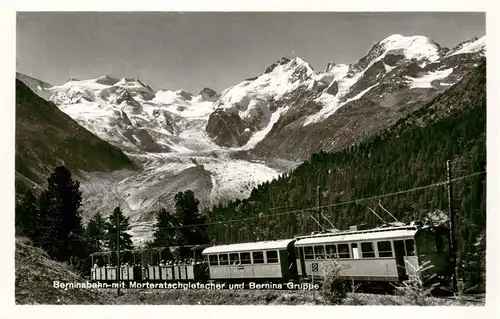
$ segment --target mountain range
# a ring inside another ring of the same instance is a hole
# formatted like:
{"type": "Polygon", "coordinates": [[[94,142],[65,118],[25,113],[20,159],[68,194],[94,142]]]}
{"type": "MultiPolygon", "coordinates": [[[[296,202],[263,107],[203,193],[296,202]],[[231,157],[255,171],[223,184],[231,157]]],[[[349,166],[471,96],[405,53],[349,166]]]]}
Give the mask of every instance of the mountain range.
{"type": "MultiPolygon", "coordinates": [[[[378,42],[357,62],[351,65],[330,63],[319,72],[301,58],[282,58],[269,66],[264,72],[219,92],[206,87],[196,95],[182,90],[154,90],[140,79],[130,78],[118,79],[108,75],[86,80],[71,79],[62,85],[53,85],[17,72],[17,78],[38,95],[39,103],[75,121],[90,135],[81,138],[91,141],[101,141],[107,150],[85,154],[89,161],[102,161],[114,149],[120,159],[105,167],[77,165],[84,200],[83,208],[86,213],[101,211],[105,216],[118,204],[130,218],[137,241],[148,237],[151,229],[140,227],[153,223],[153,211],[161,206],[169,207],[176,192],[192,188],[204,207],[230,199],[247,198],[254,187],[292,169],[315,153],[338,151],[383,131],[449,89],[475,68],[485,55],[486,37],[467,40],[450,49],[443,47],[425,36],[405,36],[394,34],[378,42]]],[[[38,157],[23,165],[32,170],[40,165],[53,166],[53,160],[38,157]]],[[[20,139],[16,133],[16,150],[24,164],[26,150],[20,152],[20,139]]],[[[40,178],[20,174],[34,184],[40,184],[40,178]]],[[[42,128],[50,122],[42,116],[36,118],[42,128]]],[[[29,128],[24,126],[16,131],[27,133],[29,128]]],[[[30,131],[26,138],[30,140],[33,135],[30,131]]],[[[19,115],[19,102],[16,109],[19,115]]]]}

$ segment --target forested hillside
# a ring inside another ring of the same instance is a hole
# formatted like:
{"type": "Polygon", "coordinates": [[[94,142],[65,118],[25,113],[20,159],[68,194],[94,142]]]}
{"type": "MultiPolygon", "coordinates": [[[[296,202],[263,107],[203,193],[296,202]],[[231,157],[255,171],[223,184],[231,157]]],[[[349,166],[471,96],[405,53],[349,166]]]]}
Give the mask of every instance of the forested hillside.
{"type": "MultiPolygon", "coordinates": [[[[225,205],[219,205],[206,212],[211,223],[222,221],[244,219],[230,223],[213,224],[210,228],[211,236],[219,243],[284,238],[317,230],[318,226],[310,216],[316,214],[299,210],[305,208],[314,208],[317,204],[317,186],[321,186],[320,200],[323,213],[338,229],[344,229],[351,225],[366,223],[370,226],[377,226],[382,223],[367,207],[374,209],[386,221],[392,221],[389,215],[377,207],[379,202],[400,221],[407,222],[427,217],[430,213],[442,211],[447,212],[448,204],[446,185],[431,185],[446,180],[446,161],[451,160],[453,178],[465,177],[453,182],[453,208],[459,216],[459,249],[465,278],[470,283],[478,283],[484,259],[486,216],[486,106],[486,62],[482,61],[476,70],[466,76],[457,84],[433,100],[417,112],[400,121],[388,131],[378,136],[339,152],[316,154],[293,171],[254,189],[248,199],[232,201],[225,205]],[[364,200],[369,197],[397,193],[393,195],[364,200]]],[[[328,229],[332,226],[322,218],[321,224],[328,229]]]]}

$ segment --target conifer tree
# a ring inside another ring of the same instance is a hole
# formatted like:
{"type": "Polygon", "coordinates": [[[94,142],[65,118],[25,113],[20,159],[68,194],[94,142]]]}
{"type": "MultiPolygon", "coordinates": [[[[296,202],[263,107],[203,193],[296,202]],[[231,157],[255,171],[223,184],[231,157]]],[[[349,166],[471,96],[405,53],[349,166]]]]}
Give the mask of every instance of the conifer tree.
{"type": "Polygon", "coordinates": [[[187,226],[204,224],[206,217],[200,214],[198,206],[199,202],[195,197],[193,191],[188,190],[186,191],[177,193],[174,198],[175,202],[175,216],[181,225],[180,231],[182,235],[182,244],[187,245],[193,245],[208,243],[205,233],[204,227],[200,226],[189,227],[187,226]]]}
{"type": "Polygon", "coordinates": [[[28,237],[34,241],[37,241],[40,232],[40,228],[39,219],[40,219],[38,206],[37,199],[30,188],[23,196],[20,201],[21,202],[16,202],[15,221],[15,230],[16,236],[24,236],[28,237]]]}
{"type": "Polygon", "coordinates": [[[90,220],[84,233],[85,240],[87,247],[87,251],[90,253],[101,251],[103,247],[103,242],[105,238],[105,222],[100,213],[96,213],[90,220]]]}
{"type": "Polygon", "coordinates": [[[59,200],[46,191],[43,191],[38,198],[39,216],[39,223],[37,240],[39,244],[50,256],[55,257],[55,253],[59,248],[60,242],[58,240],[59,237],[58,230],[60,222],[59,209],[59,200]]]}
{"type": "Polygon", "coordinates": [[[82,237],[83,231],[82,221],[79,210],[82,199],[78,181],[73,180],[70,172],[65,166],[58,166],[47,180],[48,182],[47,188],[42,192],[39,198],[39,210],[40,234],[39,239],[43,242],[42,245],[51,256],[57,260],[68,260],[73,256],[83,257],[86,254],[82,237]]]}
{"type": "Polygon", "coordinates": [[[156,222],[154,226],[155,230],[153,234],[153,241],[150,245],[157,247],[164,247],[175,246],[180,243],[181,235],[179,228],[176,228],[179,224],[178,220],[170,213],[166,209],[162,208],[156,213],[156,222]]]}
{"type": "Polygon", "coordinates": [[[129,218],[124,216],[119,207],[116,207],[113,212],[105,223],[105,230],[106,246],[109,250],[116,251],[117,249],[117,231],[118,231],[116,226],[118,217],[120,221],[119,225],[120,239],[120,250],[125,250],[133,248],[133,244],[131,238],[132,236],[126,232],[130,229],[129,218]]]}

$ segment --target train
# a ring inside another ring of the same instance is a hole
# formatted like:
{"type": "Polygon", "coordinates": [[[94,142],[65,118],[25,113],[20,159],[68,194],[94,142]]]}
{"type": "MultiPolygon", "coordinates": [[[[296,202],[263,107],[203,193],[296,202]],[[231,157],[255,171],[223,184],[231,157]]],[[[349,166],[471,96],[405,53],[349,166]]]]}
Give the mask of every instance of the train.
{"type": "MultiPolygon", "coordinates": [[[[201,258],[187,263],[161,261],[156,265],[125,265],[121,267],[120,279],[124,281],[157,282],[190,282],[308,282],[312,281],[321,282],[331,274],[333,264],[337,269],[335,275],[346,281],[367,284],[391,284],[417,278],[428,284],[438,283],[442,287],[449,285],[453,274],[453,265],[450,252],[449,239],[449,229],[444,226],[424,226],[416,224],[397,226],[385,226],[369,229],[364,229],[354,226],[344,231],[325,231],[287,239],[218,245],[200,248],[196,246],[192,251],[201,251],[201,258]]],[[[116,266],[94,266],[91,270],[91,279],[95,281],[116,281],[116,266]]]]}

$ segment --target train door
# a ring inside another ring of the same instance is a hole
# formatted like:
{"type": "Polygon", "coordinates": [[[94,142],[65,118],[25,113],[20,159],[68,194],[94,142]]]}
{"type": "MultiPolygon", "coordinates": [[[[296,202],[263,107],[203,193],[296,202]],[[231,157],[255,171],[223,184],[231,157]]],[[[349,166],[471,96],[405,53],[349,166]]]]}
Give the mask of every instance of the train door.
{"type": "Polygon", "coordinates": [[[353,259],[358,259],[360,258],[358,244],[356,243],[352,243],[351,245],[352,255],[353,259]]]}
{"type": "MultiPolygon", "coordinates": [[[[241,261],[240,259],[240,255],[237,251],[236,253],[230,253],[229,256],[229,265],[230,277],[231,279],[240,278],[244,278],[246,274],[247,271],[245,271],[245,266],[243,266],[241,261]]],[[[244,257],[249,259],[249,256],[242,256],[244,257]]]]}
{"type": "Polygon", "coordinates": [[[288,264],[287,271],[290,277],[295,277],[298,273],[297,259],[300,257],[296,256],[296,251],[294,246],[293,245],[289,245],[286,251],[280,251],[280,255],[286,255],[288,260],[288,264]]]}
{"type": "Polygon", "coordinates": [[[307,275],[306,272],[306,268],[304,256],[302,247],[296,247],[296,257],[298,261],[297,266],[298,271],[298,275],[304,277],[307,275]]]}
{"type": "Polygon", "coordinates": [[[406,274],[405,255],[405,244],[403,240],[396,240],[392,243],[394,243],[394,247],[396,263],[399,280],[404,280],[408,279],[407,272],[406,274]]]}
{"type": "Polygon", "coordinates": [[[406,239],[405,242],[406,251],[405,262],[406,271],[407,275],[411,278],[417,277],[420,275],[419,272],[419,268],[418,259],[415,253],[415,244],[413,239],[406,239]]]}

